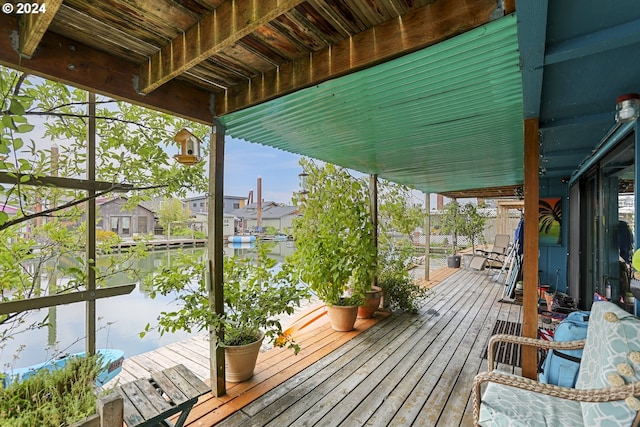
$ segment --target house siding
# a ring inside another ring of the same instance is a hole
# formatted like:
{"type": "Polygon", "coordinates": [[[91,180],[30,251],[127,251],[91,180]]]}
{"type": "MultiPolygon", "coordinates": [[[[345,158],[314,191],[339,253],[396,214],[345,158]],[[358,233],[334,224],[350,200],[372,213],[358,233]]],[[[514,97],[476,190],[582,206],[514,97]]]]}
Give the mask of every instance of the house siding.
{"type": "Polygon", "coordinates": [[[155,221],[154,214],[147,209],[139,205],[131,209],[122,210],[126,202],[124,199],[116,199],[104,203],[98,206],[98,214],[100,219],[97,225],[100,229],[113,231],[122,237],[130,237],[134,234],[144,234],[153,232],[155,221]]]}

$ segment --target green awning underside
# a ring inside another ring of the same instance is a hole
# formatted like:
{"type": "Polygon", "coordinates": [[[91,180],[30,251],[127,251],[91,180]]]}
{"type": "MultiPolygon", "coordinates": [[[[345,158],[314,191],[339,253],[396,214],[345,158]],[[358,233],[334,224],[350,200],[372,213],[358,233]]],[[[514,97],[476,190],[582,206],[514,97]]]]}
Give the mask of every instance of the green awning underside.
{"type": "Polygon", "coordinates": [[[251,108],[224,116],[221,120],[230,136],[322,160],[412,186],[421,191],[433,193],[519,184],[523,183],[523,121],[522,90],[516,29],[516,18],[513,14],[428,48],[362,71],[317,85],[251,108]]]}

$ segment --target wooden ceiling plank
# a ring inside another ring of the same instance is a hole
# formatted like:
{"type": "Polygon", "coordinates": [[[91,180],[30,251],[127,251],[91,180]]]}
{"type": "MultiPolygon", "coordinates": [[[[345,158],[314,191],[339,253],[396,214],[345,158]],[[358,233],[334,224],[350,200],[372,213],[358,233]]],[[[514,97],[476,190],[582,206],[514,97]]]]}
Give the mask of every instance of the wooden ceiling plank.
{"type": "Polygon", "coordinates": [[[160,86],[215,54],[233,45],[262,26],[293,8],[305,0],[235,0],[225,2],[186,31],[161,48],[159,52],[150,57],[147,62],[140,67],[139,93],[148,94],[160,86]]]}
{"type": "Polygon", "coordinates": [[[452,0],[447,2],[435,2],[406,14],[402,18],[388,21],[299,60],[283,64],[276,69],[254,78],[248,82],[231,87],[225,93],[224,97],[216,96],[216,111],[219,116],[270,100],[282,95],[360,70],[432,45],[487,23],[491,20],[497,6],[495,0],[452,0]]]}
{"type": "Polygon", "coordinates": [[[47,0],[46,2],[20,3],[21,7],[37,8],[38,13],[25,13],[20,16],[20,51],[23,56],[28,58],[32,57],[42,38],[51,23],[63,0],[47,0]]]}
{"type": "Polygon", "coordinates": [[[38,54],[31,59],[20,58],[11,45],[9,34],[18,31],[18,19],[6,14],[0,14],[0,32],[5,35],[0,37],[0,64],[18,70],[42,77],[47,78],[114,98],[210,125],[212,117],[210,107],[212,92],[200,89],[191,84],[175,80],[168,83],[161,88],[146,96],[136,93],[132,83],[133,77],[139,70],[138,65],[117,58],[48,31],[42,39],[38,48],[38,54]]]}

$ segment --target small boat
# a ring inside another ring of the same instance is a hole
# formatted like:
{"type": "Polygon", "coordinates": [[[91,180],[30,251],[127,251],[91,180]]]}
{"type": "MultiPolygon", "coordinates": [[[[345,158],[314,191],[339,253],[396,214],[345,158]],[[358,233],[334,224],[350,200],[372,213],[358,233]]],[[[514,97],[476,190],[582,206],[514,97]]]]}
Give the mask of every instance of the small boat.
{"type": "Polygon", "coordinates": [[[235,242],[233,243],[228,243],[227,246],[228,248],[237,249],[252,249],[256,247],[256,246],[255,242],[246,243],[248,242],[242,243],[235,242]]]}
{"type": "Polygon", "coordinates": [[[255,242],[256,240],[256,236],[252,235],[243,236],[241,235],[234,235],[228,237],[228,241],[231,243],[246,243],[255,242]]]}
{"type": "Polygon", "coordinates": [[[289,239],[289,237],[287,235],[283,234],[278,234],[274,236],[274,240],[277,241],[288,241],[289,239]]]}
{"type": "MultiPolygon", "coordinates": [[[[22,381],[36,373],[38,371],[43,369],[52,370],[62,368],[71,359],[75,357],[84,357],[87,353],[82,352],[67,355],[63,357],[27,367],[15,369],[10,372],[6,372],[3,379],[4,386],[5,388],[14,381],[22,381]]],[[[97,349],[96,352],[102,362],[102,367],[96,379],[96,385],[102,386],[115,377],[122,369],[124,358],[124,351],[117,349],[97,349]]]]}

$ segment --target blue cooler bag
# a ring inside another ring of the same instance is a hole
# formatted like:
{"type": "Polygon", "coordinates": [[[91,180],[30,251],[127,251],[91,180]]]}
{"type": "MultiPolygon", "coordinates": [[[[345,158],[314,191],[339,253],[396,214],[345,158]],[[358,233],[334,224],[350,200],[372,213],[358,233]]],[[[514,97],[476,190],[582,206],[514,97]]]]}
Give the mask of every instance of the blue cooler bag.
{"type": "MultiPolygon", "coordinates": [[[[560,351],[554,350],[549,351],[542,365],[541,371],[539,375],[539,381],[543,383],[556,385],[564,387],[575,387],[580,365],[583,349],[565,350],[560,351]]],[[[567,341],[586,340],[588,323],[590,312],[586,311],[577,311],[569,314],[557,327],[554,334],[554,341],[566,342],[567,341]]]]}

